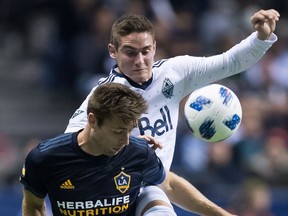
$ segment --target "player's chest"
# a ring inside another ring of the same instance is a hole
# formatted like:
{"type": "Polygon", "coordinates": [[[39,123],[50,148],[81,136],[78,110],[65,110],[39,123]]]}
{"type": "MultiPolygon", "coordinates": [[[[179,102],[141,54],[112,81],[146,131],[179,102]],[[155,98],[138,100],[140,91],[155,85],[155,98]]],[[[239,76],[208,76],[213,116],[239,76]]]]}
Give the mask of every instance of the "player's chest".
{"type": "Polygon", "coordinates": [[[114,196],[132,193],[134,193],[136,189],[138,189],[142,182],[142,177],[141,172],[134,168],[128,165],[122,164],[116,165],[112,163],[105,166],[95,164],[83,163],[74,163],[63,166],[58,166],[56,170],[50,175],[47,181],[47,188],[55,194],[64,199],[72,198],[70,197],[74,194],[77,194],[78,198],[82,196],[84,198],[88,196],[93,197],[102,197],[108,194],[114,196]]]}
{"type": "Polygon", "coordinates": [[[164,76],[158,75],[153,77],[153,81],[144,89],[137,87],[131,86],[131,89],[142,95],[144,98],[150,102],[157,103],[161,101],[164,101],[171,100],[169,101],[178,100],[179,96],[179,92],[181,95],[181,90],[183,87],[180,82],[180,80],[179,80],[174,77],[164,76]]]}
{"type": "Polygon", "coordinates": [[[56,210],[66,215],[107,215],[118,214],[131,211],[140,189],[141,181],[141,176],[137,173],[129,171],[121,170],[116,171],[109,174],[104,171],[96,171],[92,169],[87,169],[87,171],[79,171],[73,174],[62,176],[61,175],[52,183],[48,184],[48,190],[52,192],[48,195],[52,198],[56,210]]]}

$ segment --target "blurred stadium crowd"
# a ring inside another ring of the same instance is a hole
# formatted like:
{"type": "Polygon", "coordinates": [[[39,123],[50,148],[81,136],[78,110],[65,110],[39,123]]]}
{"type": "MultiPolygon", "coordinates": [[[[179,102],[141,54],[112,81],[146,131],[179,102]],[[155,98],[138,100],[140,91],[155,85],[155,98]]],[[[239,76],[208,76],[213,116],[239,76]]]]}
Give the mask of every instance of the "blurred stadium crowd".
{"type": "MultiPolygon", "coordinates": [[[[251,1],[243,0],[112,0],[1,0],[0,5],[0,132],[0,216],[20,215],[22,188],[18,180],[23,160],[28,150],[40,140],[62,133],[71,115],[100,77],[107,75],[114,63],[108,55],[107,48],[112,22],[120,15],[126,12],[145,14],[153,23],[156,31],[157,47],[156,59],[165,58],[185,54],[197,56],[206,56],[222,53],[246,37],[253,31],[249,17],[260,8],[266,9],[273,8],[280,12],[281,18],[276,30],[279,40],[268,52],[261,61],[244,73],[222,80],[221,83],[231,88],[239,97],[243,107],[243,118],[240,130],[229,139],[215,144],[208,144],[194,138],[182,118],[180,120],[177,144],[172,170],[187,179],[208,197],[218,204],[242,216],[285,216],[288,211],[288,67],[288,0],[257,0],[251,1]]],[[[192,215],[179,210],[179,215],[192,215]]]]}

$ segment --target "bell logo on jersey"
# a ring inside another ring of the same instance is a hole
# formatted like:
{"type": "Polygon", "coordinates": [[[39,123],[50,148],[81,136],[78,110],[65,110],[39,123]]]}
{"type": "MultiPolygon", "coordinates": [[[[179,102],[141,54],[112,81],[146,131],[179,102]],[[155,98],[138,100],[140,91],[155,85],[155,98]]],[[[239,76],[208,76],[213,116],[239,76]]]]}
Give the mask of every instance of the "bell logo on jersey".
{"type": "Polygon", "coordinates": [[[114,181],[116,186],[116,189],[120,191],[122,193],[124,193],[129,189],[130,185],[131,176],[127,174],[122,171],[118,174],[118,175],[114,177],[114,181]]]}
{"type": "Polygon", "coordinates": [[[146,131],[151,131],[151,136],[153,136],[154,138],[155,135],[160,136],[166,132],[173,129],[173,126],[171,120],[170,112],[168,107],[166,106],[164,106],[164,107],[160,109],[161,118],[156,120],[153,125],[150,121],[149,118],[145,117],[140,118],[138,124],[138,125],[140,132],[141,135],[144,135],[146,131]]]}
{"type": "Polygon", "coordinates": [[[171,98],[173,95],[174,86],[172,82],[167,78],[165,78],[164,82],[163,80],[162,91],[163,95],[167,98],[171,98]]]}

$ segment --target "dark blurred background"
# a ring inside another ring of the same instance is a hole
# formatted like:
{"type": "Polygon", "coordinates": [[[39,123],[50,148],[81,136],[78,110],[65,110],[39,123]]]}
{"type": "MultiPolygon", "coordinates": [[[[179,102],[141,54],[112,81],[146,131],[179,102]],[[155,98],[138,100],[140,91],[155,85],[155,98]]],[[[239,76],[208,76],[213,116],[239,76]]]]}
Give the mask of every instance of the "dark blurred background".
{"type": "MultiPolygon", "coordinates": [[[[240,130],[226,141],[215,144],[205,143],[194,138],[181,117],[175,155],[172,170],[187,179],[209,198],[219,205],[241,216],[287,216],[288,208],[288,71],[288,0],[254,0],[253,2],[245,0],[121,0],[0,0],[0,190],[0,216],[21,215],[22,186],[18,180],[23,161],[28,151],[40,141],[63,132],[71,116],[100,77],[106,76],[114,63],[109,57],[107,49],[111,25],[116,18],[126,12],[142,13],[151,19],[156,29],[157,49],[156,60],[183,54],[206,56],[222,53],[246,37],[253,31],[250,21],[251,15],[261,8],[265,9],[274,8],[280,12],[281,18],[276,31],[279,39],[260,62],[245,72],[218,82],[231,88],[239,97],[243,107],[243,118],[240,130]]],[[[180,216],[193,215],[175,207],[180,216]]]]}

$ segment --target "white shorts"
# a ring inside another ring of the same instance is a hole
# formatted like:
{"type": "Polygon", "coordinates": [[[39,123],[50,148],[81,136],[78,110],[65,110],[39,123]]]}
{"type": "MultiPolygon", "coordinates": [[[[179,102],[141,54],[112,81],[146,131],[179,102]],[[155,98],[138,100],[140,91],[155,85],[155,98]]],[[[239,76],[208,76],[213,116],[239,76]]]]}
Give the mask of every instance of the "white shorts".
{"type": "Polygon", "coordinates": [[[171,203],[166,195],[159,187],[155,186],[145,186],[140,192],[140,193],[137,199],[136,206],[136,216],[142,216],[141,214],[143,211],[146,205],[150,203],[151,201],[160,200],[166,203],[170,208],[164,205],[158,206],[153,207],[147,210],[144,215],[163,216],[176,216],[176,214],[171,203]]]}

